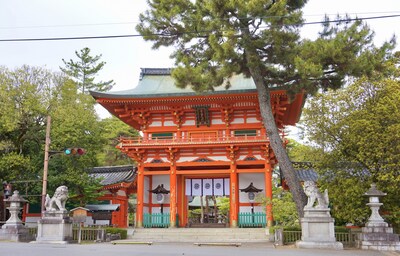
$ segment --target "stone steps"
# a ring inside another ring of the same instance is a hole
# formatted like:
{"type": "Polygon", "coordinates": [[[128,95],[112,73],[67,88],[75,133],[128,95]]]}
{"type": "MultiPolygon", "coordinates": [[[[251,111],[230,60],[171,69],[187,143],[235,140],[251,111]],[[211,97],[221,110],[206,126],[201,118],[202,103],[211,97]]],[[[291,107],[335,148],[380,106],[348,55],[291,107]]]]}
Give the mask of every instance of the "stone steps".
{"type": "Polygon", "coordinates": [[[265,242],[269,242],[269,234],[268,229],[264,228],[139,228],[141,229],[130,230],[128,233],[128,239],[134,242],[186,242],[207,243],[211,242],[216,243],[232,243],[265,242]]]}

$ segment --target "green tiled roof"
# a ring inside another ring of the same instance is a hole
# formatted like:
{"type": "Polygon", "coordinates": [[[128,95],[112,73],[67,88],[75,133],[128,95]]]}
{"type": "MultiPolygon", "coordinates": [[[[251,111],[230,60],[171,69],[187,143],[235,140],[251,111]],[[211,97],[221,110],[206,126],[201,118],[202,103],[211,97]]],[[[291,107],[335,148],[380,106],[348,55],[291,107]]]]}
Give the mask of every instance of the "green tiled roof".
{"type": "MultiPolygon", "coordinates": [[[[191,95],[199,95],[188,86],[186,89],[181,89],[175,86],[175,80],[170,76],[171,69],[142,69],[141,78],[138,84],[135,88],[129,90],[110,92],[103,93],[99,92],[91,91],[91,95],[96,98],[102,97],[119,98],[129,98],[134,97],[136,98],[154,96],[168,96],[191,95]]],[[[237,92],[255,91],[255,84],[251,78],[246,78],[242,75],[231,76],[230,81],[231,87],[227,90],[232,93],[237,92]]],[[[227,89],[223,86],[215,87],[213,92],[203,93],[201,95],[210,94],[226,93],[227,89]]]]}

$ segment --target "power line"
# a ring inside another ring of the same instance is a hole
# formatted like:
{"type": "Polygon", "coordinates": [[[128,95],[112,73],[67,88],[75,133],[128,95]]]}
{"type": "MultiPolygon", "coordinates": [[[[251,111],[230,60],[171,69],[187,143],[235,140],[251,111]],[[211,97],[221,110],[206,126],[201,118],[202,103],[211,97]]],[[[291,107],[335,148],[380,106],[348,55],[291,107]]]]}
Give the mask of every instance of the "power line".
{"type": "MultiPolygon", "coordinates": [[[[11,39],[0,39],[0,42],[14,42],[35,41],[49,41],[72,40],[76,40],[99,39],[105,39],[120,38],[139,37],[143,37],[142,35],[138,34],[126,35],[116,35],[96,36],[92,36],[70,37],[64,37],[42,38],[33,38],[11,39]]],[[[354,18],[340,19],[324,21],[308,22],[289,24],[285,25],[313,25],[317,24],[338,23],[365,20],[381,19],[392,18],[400,17],[400,13],[396,15],[376,16],[370,17],[358,18],[354,18]]],[[[208,33],[216,32],[215,31],[208,31],[191,31],[181,32],[178,34],[208,33]]],[[[166,37],[177,36],[177,34],[158,33],[160,34],[151,34],[151,36],[159,36],[166,37]]]]}
{"type": "MultiPolygon", "coordinates": [[[[132,21],[128,22],[124,22],[94,23],[69,24],[50,25],[46,25],[24,26],[4,27],[0,27],[0,29],[20,29],[49,28],[72,27],[96,26],[100,26],[121,25],[131,25],[138,24],[141,22],[139,21],[132,21]]],[[[367,15],[376,14],[381,14],[400,13],[400,11],[387,11],[383,12],[360,12],[356,13],[336,14],[313,14],[303,15],[303,17],[311,17],[332,16],[340,16],[351,15],[362,15],[369,14],[367,15]]],[[[254,17],[257,18],[283,18],[288,16],[261,16],[259,17],[254,17]]],[[[244,18],[238,18],[241,19],[248,19],[248,17],[244,18]]]]}

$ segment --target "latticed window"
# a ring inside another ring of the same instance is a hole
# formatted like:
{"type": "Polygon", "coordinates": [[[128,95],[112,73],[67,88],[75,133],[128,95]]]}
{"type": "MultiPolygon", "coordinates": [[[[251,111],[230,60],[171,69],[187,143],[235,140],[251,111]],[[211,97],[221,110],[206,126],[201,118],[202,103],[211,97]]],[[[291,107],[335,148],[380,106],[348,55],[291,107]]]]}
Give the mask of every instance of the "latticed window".
{"type": "Polygon", "coordinates": [[[152,135],[152,139],[172,139],[173,137],[173,133],[167,132],[165,133],[153,133],[152,135]]]}
{"type": "Polygon", "coordinates": [[[234,133],[235,138],[237,136],[257,136],[257,131],[255,130],[235,130],[234,133]]]}
{"type": "Polygon", "coordinates": [[[198,127],[202,125],[210,126],[209,108],[209,106],[194,106],[196,118],[196,126],[198,127]]]}

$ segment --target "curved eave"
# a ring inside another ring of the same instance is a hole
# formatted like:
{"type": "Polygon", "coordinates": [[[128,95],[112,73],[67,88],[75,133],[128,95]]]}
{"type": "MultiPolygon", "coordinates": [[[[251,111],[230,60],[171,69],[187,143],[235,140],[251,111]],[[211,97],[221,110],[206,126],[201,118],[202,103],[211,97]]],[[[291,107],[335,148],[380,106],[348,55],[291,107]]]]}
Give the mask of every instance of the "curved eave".
{"type": "Polygon", "coordinates": [[[113,184],[111,184],[103,186],[101,190],[111,190],[118,189],[129,188],[133,188],[134,186],[135,180],[134,180],[130,182],[124,182],[113,184]]]}
{"type": "MultiPolygon", "coordinates": [[[[156,94],[145,94],[141,95],[133,94],[118,94],[114,93],[90,92],[97,102],[109,111],[113,115],[117,117],[122,113],[115,113],[115,107],[118,105],[160,105],[187,104],[193,102],[204,102],[204,104],[215,102],[219,102],[222,100],[236,101],[244,97],[246,100],[250,98],[257,99],[257,91],[254,89],[250,89],[246,90],[238,90],[218,91],[199,94],[190,92],[186,93],[156,94]]],[[[302,112],[302,108],[305,102],[305,97],[304,93],[297,93],[295,96],[293,101],[288,105],[283,118],[283,123],[286,125],[295,125],[298,121],[302,112]]],[[[140,129],[140,125],[136,123],[130,118],[119,118],[124,122],[137,129],[140,129]]],[[[277,97],[287,95],[286,90],[271,90],[271,97],[277,97]]]]}

